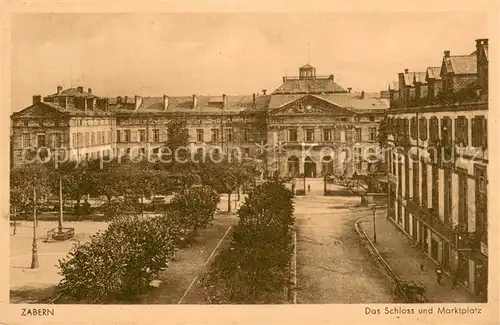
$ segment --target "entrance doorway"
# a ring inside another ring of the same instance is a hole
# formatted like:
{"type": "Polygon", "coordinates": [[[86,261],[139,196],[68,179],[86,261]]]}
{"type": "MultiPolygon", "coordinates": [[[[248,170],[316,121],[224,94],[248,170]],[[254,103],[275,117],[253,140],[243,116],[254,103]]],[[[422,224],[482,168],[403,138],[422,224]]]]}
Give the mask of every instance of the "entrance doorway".
{"type": "Polygon", "coordinates": [[[309,177],[311,178],[316,177],[316,164],[311,157],[306,157],[305,160],[304,165],[304,169],[305,177],[309,177]]]}

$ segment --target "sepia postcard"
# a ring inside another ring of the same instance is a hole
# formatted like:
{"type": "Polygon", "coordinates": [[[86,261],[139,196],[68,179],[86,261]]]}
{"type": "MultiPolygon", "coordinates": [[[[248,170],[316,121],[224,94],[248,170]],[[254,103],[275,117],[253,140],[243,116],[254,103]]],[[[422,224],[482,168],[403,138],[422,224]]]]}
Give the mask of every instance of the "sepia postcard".
{"type": "Polygon", "coordinates": [[[388,2],[329,6],[278,2],[243,4],[218,2],[193,4],[153,3],[149,10],[146,3],[64,3],[8,3],[2,27],[3,198],[0,324],[136,324],[145,323],[208,324],[498,324],[498,220],[496,216],[496,130],[498,94],[498,9],[486,2],[421,5],[388,2]]]}

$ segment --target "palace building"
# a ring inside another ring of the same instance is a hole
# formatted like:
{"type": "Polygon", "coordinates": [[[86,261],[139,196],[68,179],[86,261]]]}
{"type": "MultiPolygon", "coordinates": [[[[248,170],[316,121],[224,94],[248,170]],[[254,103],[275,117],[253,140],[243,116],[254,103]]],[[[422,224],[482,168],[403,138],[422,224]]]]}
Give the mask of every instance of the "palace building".
{"type": "Polygon", "coordinates": [[[243,156],[257,158],[262,161],[269,172],[287,176],[319,177],[326,173],[363,174],[367,170],[369,157],[365,152],[375,155],[378,149],[377,135],[379,122],[383,119],[390,101],[378,94],[352,93],[350,87],[346,90],[335,82],[334,75],[317,76],[315,67],[308,64],[299,69],[299,76],[285,76],[281,85],[270,94],[266,92],[236,96],[222,94],[218,96],[174,96],[166,94],[157,97],[127,96],[123,95],[110,98],[97,97],[90,88],[86,91],[81,87],[65,89],[58,85],[56,93],[44,97],[34,94],[32,105],[12,114],[12,165],[18,165],[24,162],[23,154],[30,150],[45,150],[52,154],[69,154],[72,159],[87,159],[110,154],[140,154],[150,150],[157,153],[167,139],[167,123],[173,119],[184,119],[187,123],[191,145],[198,150],[203,147],[226,152],[238,148],[243,156]]]}
{"type": "Polygon", "coordinates": [[[488,39],[477,39],[474,53],[463,55],[454,55],[445,50],[440,67],[425,67],[419,73],[406,70],[398,76],[399,83],[391,88],[391,107],[386,114],[389,132],[388,141],[391,149],[386,158],[389,174],[388,217],[405,233],[432,259],[450,273],[456,272],[463,286],[476,295],[487,297],[488,243],[487,193],[488,181],[488,134],[487,130],[488,108],[488,39]]]}

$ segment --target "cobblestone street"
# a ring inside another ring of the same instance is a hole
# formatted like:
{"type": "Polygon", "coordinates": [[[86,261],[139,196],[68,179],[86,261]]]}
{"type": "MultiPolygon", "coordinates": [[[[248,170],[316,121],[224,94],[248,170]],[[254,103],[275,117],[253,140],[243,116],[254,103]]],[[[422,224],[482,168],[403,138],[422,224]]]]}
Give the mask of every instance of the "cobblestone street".
{"type": "Polygon", "coordinates": [[[386,277],[379,270],[373,261],[368,251],[363,245],[354,228],[354,223],[359,217],[350,210],[359,203],[359,197],[340,196],[336,197],[329,197],[319,196],[322,191],[322,182],[314,181],[311,186],[311,195],[303,197],[297,197],[295,211],[298,235],[297,240],[297,302],[302,304],[325,303],[387,303],[392,302],[392,289],[386,277]]]}

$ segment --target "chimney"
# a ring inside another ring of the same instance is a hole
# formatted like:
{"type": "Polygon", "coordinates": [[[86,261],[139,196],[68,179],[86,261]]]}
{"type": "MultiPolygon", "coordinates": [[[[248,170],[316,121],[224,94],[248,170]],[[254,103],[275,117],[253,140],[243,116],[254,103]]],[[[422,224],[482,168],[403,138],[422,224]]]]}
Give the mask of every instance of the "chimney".
{"type": "Polygon", "coordinates": [[[257,94],[253,93],[253,105],[257,104],[256,103],[256,95],[257,94]]]}
{"type": "Polygon", "coordinates": [[[352,90],[352,87],[348,87],[347,89],[350,94],[352,90]]]}
{"type": "Polygon", "coordinates": [[[82,86],[78,86],[77,88],[77,92],[79,92],[83,93],[83,87],[82,86]]]}
{"type": "Polygon", "coordinates": [[[222,95],[223,101],[223,108],[224,110],[227,106],[227,95],[225,94],[222,95]]]}
{"type": "Polygon", "coordinates": [[[33,104],[36,104],[41,102],[41,95],[33,95],[33,104]]]}
{"type": "Polygon", "coordinates": [[[444,57],[450,57],[450,52],[451,51],[448,50],[444,51],[444,57]]]}
{"type": "Polygon", "coordinates": [[[163,95],[163,109],[165,112],[168,108],[169,103],[169,99],[167,95],[163,95]]]}
{"type": "Polygon", "coordinates": [[[142,102],[142,97],[141,97],[137,95],[135,95],[134,100],[134,105],[135,103],[134,109],[137,110],[140,106],[142,102]]]}
{"type": "Polygon", "coordinates": [[[329,80],[335,81],[334,80],[334,75],[332,74],[329,75],[329,80]]]}
{"type": "Polygon", "coordinates": [[[364,99],[365,98],[365,94],[363,90],[362,92],[361,90],[360,99],[364,99]]]}
{"type": "Polygon", "coordinates": [[[405,74],[408,74],[409,70],[410,69],[404,69],[405,74]]]}
{"type": "Polygon", "coordinates": [[[91,95],[92,95],[92,88],[88,88],[88,94],[91,95]]]}
{"type": "Polygon", "coordinates": [[[193,108],[197,108],[198,104],[198,99],[197,95],[193,94],[192,98],[193,98],[192,106],[193,108]]]}
{"type": "Polygon", "coordinates": [[[117,104],[121,104],[122,102],[122,98],[123,97],[119,96],[117,98],[117,104]]]}
{"type": "Polygon", "coordinates": [[[263,96],[264,95],[266,95],[267,90],[266,89],[262,89],[263,96]]]}
{"type": "Polygon", "coordinates": [[[61,94],[62,90],[63,87],[59,85],[57,87],[57,93],[58,95],[61,94]]]}

